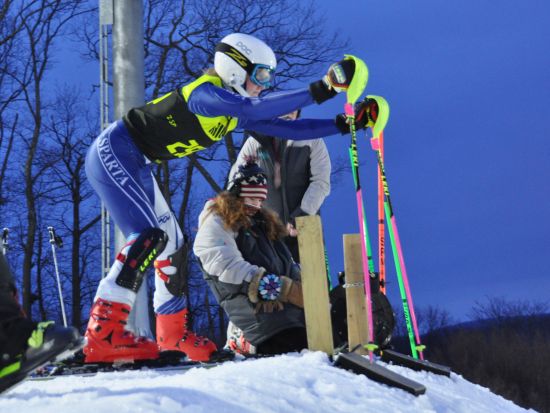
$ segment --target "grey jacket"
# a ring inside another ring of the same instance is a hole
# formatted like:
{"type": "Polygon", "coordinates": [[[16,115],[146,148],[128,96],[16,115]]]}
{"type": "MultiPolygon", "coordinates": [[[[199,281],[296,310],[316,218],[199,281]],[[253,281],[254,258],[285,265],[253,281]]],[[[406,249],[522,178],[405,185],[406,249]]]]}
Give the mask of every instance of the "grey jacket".
{"type": "Polygon", "coordinates": [[[244,136],[248,136],[229,175],[233,176],[239,165],[243,164],[247,156],[255,157],[260,167],[266,172],[268,180],[268,196],[265,205],[279,214],[282,221],[286,224],[298,216],[317,214],[323,202],[330,192],[330,184],[331,164],[329,155],[324,141],[320,139],[298,141],[277,139],[252,132],[247,132],[244,136]],[[276,188],[275,175],[275,160],[280,161],[281,181],[280,186],[276,188]],[[275,150],[274,140],[279,145],[275,150]]]}
{"type": "Polygon", "coordinates": [[[193,248],[194,253],[198,257],[203,270],[204,277],[220,305],[235,325],[242,330],[246,339],[256,346],[285,329],[298,327],[305,328],[304,314],[303,310],[287,302],[283,310],[272,313],[256,313],[254,305],[249,301],[248,294],[249,283],[254,276],[265,268],[267,272],[290,277],[296,280],[300,279],[299,269],[292,259],[290,253],[282,241],[270,241],[261,230],[235,232],[225,228],[220,217],[207,211],[212,201],[208,201],[199,218],[199,227],[193,248]]]}

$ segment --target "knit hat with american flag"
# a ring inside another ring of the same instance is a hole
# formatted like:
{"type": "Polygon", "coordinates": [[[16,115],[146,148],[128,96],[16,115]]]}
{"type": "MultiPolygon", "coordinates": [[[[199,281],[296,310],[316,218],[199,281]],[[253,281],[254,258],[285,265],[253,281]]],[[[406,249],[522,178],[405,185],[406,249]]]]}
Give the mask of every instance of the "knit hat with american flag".
{"type": "Polygon", "coordinates": [[[265,200],[267,197],[267,177],[264,172],[255,161],[255,159],[249,158],[246,163],[239,166],[237,171],[234,175],[228,186],[228,190],[234,194],[240,197],[259,198],[265,200]]]}

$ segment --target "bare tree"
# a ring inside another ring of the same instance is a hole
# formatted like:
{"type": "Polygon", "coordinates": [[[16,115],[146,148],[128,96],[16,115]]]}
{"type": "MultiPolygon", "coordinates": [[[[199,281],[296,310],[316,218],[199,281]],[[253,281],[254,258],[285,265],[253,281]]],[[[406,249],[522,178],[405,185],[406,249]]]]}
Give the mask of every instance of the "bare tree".
{"type": "MultiPolygon", "coordinates": [[[[278,59],[276,88],[289,88],[292,82],[309,81],[320,78],[331,62],[340,59],[347,44],[337,33],[327,31],[324,19],[313,2],[296,2],[289,0],[276,0],[260,3],[250,0],[214,0],[207,2],[199,0],[145,0],[144,15],[144,32],[146,95],[148,100],[173,90],[201,75],[205,69],[213,66],[214,48],[223,36],[233,32],[249,33],[265,40],[273,49],[278,59]]],[[[224,188],[230,166],[235,161],[240,145],[237,135],[228,135],[220,144],[182,160],[160,164],[156,170],[156,176],[161,190],[188,234],[193,232],[198,209],[204,204],[204,199],[224,188]]],[[[200,271],[196,265],[192,263],[190,286],[191,292],[190,301],[197,313],[208,311],[205,315],[220,313],[218,306],[211,311],[203,307],[213,301],[204,297],[206,292],[200,271]]],[[[78,37],[87,45],[82,55],[93,60],[99,59],[97,27],[83,24],[78,37]]],[[[216,321],[211,318],[208,323],[208,329],[216,321]]],[[[223,331],[223,317],[218,317],[223,331]]]]}
{"type": "Polygon", "coordinates": [[[550,302],[538,302],[523,300],[514,301],[506,299],[502,297],[487,297],[485,303],[476,301],[469,315],[472,320],[480,321],[481,320],[490,320],[503,321],[515,317],[533,316],[548,313],[550,306],[550,302]]]}
{"type": "MultiPolygon", "coordinates": [[[[223,36],[233,32],[242,32],[258,36],[267,42],[273,49],[278,59],[276,88],[284,88],[293,81],[309,80],[325,71],[327,63],[337,58],[347,44],[337,33],[327,33],[324,20],[319,14],[313,2],[296,2],[281,0],[260,3],[249,0],[217,0],[209,2],[195,1],[181,1],[177,7],[173,2],[165,0],[148,0],[145,9],[145,28],[146,86],[150,97],[158,96],[202,74],[203,70],[212,65],[215,46],[223,36]],[[296,16],[308,16],[308,19],[296,19],[296,16]]],[[[201,161],[220,161],[225,173],[236,158],[238,148],[230,133],[224,141],[225,152],[222,156],[216,148],[198,154],[190,160],[215,191],[219,191],[220,185],[212,183],[217,181],[206,168],[201,168],[201,161]]]]}
{"type": "Polygon", "coordinates": [[[23,9],[17,8],[13,1],[5,1],[0,8],[0,151],[2,159],[0,170],[0,205],[5,204],[7,197],[4,190],[4,186],[7,168],[14,142],[15,132],[18,122],[18,115],[15,113],[10,113],[8,109],[14,106],[18,97],[21,93],[22,89],[14,80],[14,74],[13,67],[16,63],[18,58],[16,37],[22,29],[22,17],[23,9]]]}
{"type": "MultiPolygon", "coordinates": [[[[51,221],[58,220],[60,230],[66,234],[70,242],[70,272],[72,323],[76,327],[80,327],[82,306],[81,297],[81,282],[87,269],[81,258],[83,245],[92,241],[84,236],[100,219],[98,203],[93,190],[86,181],[84,167],[87,149],[95,137],[95,132],[98,128],[97,121],[90,121],[90,116],[84,115],[90,112],[85,103],[81,103],[81,93],[79,89],[64,89],[59,92],[54,102],[55,110],[50,110],[51,115],[43,130],[50,138],[39,155],[39,163],[52,163],[45,178],[56,185],[55,198],[47,200],[48,207],[55,207],[56,212],[55,216],[50,216],[51,221]]],[[[100,275],[99,266],[97,267],[96,275],[100,275]]],[[[97,251],[99,239],[94,244],[97,251]]]]}
{"type": "MultiPolygon", "coordinates": [[[[420,334],[424,335],[449,326],[455,323],[456,321],[447,310],[434,306],[430,305],[426,307],[419,307],[416,311],[418,329],[420,334]]],[[[403,314],[403,310],[401,306],[393,308],[396,316],[396,324],[394,332],[394,337],[406,337],[408,334],[407,328],[403,314]]]]}
{"type": "MultiPolygon", "coordinates": [[[[223,36],[233,32],[249,33],[265,40],[273,49],[278,59],[277,75],[275,81],[276,88],[284,88],[296,81],[309,81],[313,78],[319,78],[329,63],[340,57],[348,42],[337,33],[326,31],[325,18],[319,12],[314,2],[295,2],[288,0],[277,0],[261,3],[250,0],[214,0],[207,2],[196,0],[146,0],[144,12],[146,96],[152,99],[170,91],[201,75],[205,69],[212,66],[215,46],[223,36]],[[301,19],[295,16],[308,16],[301,19]]],[[[223,146],[218,145],[208,150],[187,158],[215,192],[220,190],[219,178],[201,164],[204,162],[217,162],[225,174],[235,160],[239,148],[231,135],[227,135],[223,146]]],[[[166,197],[170,199],[172,194],[170,181],[174,173],[185,174],[186,168],[181,168],[176,162],[158,167],[157,177],[166,197]]],[[[95,59],[99,56],[95,28],[84,24],[79,38],[88,45],[84,57],[95,59]]],[[[182,182],[182,178],[175,178],[178,182],[182,182]]]]}
{"type": "MultiPolygon", "coordinates": [[[[313,2],[294,2],[287,0],[276,0],[260,3],[249,0],[215,0],[208,2],[195,0],[175,2],[166,0],[148,0],[145,4],[145,73],[147,95],[152,98],[162,95],[201,75],[205,69],[212,67],[215,47],[222,37],[233,32],[247,33],[259,37],[272,47],[278,59],[276,88],[281,89],[289,86],[292,82],[307,81],[320,77],[330,62],[339,58],[347,43],[335,33],[327,33],[323,18],[318,12],[313,2]],[[309,16],[298,20],[296,16],[309,16]]],[[[173,209],[177,211],[180,224],[192,234],[198,207],[202,206],[205,192],[216,193],[224,188],[230,166],[235,162],[239,147],[233,134],[228,134],[221,143],[209,149],[190,156],[183,162],[171,162],[162,167],[162,175],[156,174],[170,201],[173,209]],[[207,186],[196,185],[200,174],[207,186]],[[194,194],[201,196],[202,200],[193,204],[194,194]]],[[[202,331],[214,330],[211,308],[203,308],[214,301],[204,298],[206,292],[200,271],[190,269],[190,309],[195,315],[207,314],[208,327],[202,331]]],[[[225,334],[223,316],[218,319],[220,330],[225,334]]],[[[218,306],[213,306],[213,313],[219,313],[218,306]]]]}
{"type": "Polygon", "coordinates": [[[43,95],[44,81],[51,63],[52,49],[56,40],[64,34],[64,30],[68,23],[77,16],[86,12],[83,1],[43,0],[37,1],[22,2],[23,6],[16,16],[16,20],[21,22],[21,30],[16,36],[18,44],[18,58],[10,72],[13,80],[21,90],[21,103],[18,107],[19,111],[24,112],[25,122],[25,129],[21,128],[21,135],[25,150],[23,176],[23,192],[26,209],[26,232],[22,234],[24,255],[23,264],[23,309],[31,316],[31,277],[34,257],[36,253],[37,217],[37,203],[41,201],[36,190],[37,179],[42,171],[35,168],[34,164],[43,130],[43,113],[46,102],[43,95]]]}

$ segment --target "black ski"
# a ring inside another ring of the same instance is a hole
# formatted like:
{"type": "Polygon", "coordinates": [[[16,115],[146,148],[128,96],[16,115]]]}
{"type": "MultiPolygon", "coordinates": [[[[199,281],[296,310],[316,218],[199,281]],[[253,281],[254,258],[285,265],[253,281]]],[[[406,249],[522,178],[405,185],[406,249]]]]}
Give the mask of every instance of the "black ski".
{"type": "Polygon", "coordinates": [[[335,361],[334,366],[348,370],[358,374],[362,374],[372,380],[394,387],[404,390],[413,395],[418,396],[424,394],[426,390],[425,386],[398,374],[382,366],[370,361],[366,358],[356,353],[342,353],[335,361]]]}
{"type": "Polygon", "coordinates": [[[383,350],[380,355],[382,361],[409,368],[416,371],[425,371],[444,376],[450,377],[451,371],[450,367],[425,360],[414,359],[413,357],[391,350],[383,350]]]}
{"type": "Polygon", "coordinates": [[[139,360],[131,362],[101,363],[84,363],[84,354],[80,352],[70,359],[46,365],[34,373],[30,380],[46,380],[61,376],[68,376],[72,375],[85,376],[93,376],[100,372],[115,372],[133,370],[149,369],[166,371],[179,370],[188,370],[195,367],[208,368],[214,367],[223,363],[234,359],[234,354],[230,352],[221,351],[214,354],[208,362],[199,362],[187,360],[183,354],[179,352],[162,352],[159,358],[152,360],[139,360]]]}
{"type": "Polygon", "coordinates": [[[17,367],[19,367],[14,372],[4,376],[0,380],[0,394],[9,391],[39,371],[49,363],[62,363],[63,359],[69,358],[84,345],[84,341],[80,338],[75,329],[73,341],[64,343],[59,340],[56,343],[54,339],[49,340],[41,353],[35,358],[23,360],[17,367]]]}

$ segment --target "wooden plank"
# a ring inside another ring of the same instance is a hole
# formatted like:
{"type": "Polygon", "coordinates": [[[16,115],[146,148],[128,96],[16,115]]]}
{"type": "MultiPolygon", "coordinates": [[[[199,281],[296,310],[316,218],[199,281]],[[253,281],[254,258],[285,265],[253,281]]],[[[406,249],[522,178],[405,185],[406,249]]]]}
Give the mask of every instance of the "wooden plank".
{"type": "Polygon", "coordinates": [[[343,234],[344,259],[347,311],[348,337],[349,347],[350,351],[360,345],[355,351],[360,354],[367,354],[368,352],[362,345],[368,342],[368,326],[366,310],[364,286],[364,279],[362,266],[361,243],[361,239],[359,234],[343,234]]]}
{"type": "Polygon", "coordinates": [[[296,218],[296,228],[298,232],[298,243],[299,249],[306,325],[307,329],[308,349],[315,351],[322,351],[332,356],[334,351],[330,313],[330,308],[323,242],[322,227],[320,217],[316,215],[296,218]]]}

